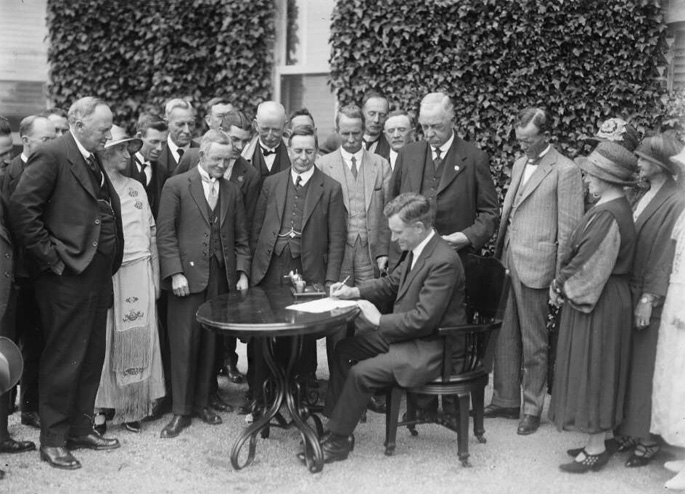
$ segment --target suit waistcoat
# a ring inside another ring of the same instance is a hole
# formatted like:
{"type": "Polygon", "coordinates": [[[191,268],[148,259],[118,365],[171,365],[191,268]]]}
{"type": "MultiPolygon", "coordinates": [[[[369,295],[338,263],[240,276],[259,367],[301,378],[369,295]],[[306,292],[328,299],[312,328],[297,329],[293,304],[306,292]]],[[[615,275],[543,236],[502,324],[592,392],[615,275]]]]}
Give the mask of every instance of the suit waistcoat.
{"type": "Polygon", "coordinates": [[[292,177],[288,177],[288,184],[285,205],[278,239],[274,248],[275,254],[281,255],[287,244],[290,248],[290,251],[293,258],[301,257],[301,235],[294,238],[286,234],[293,230],[299,234],[302,232],[302,223],[305,201],[311,180],[297,190],[293,184],[292,177]]]}
{"type": "MultiPolygon", "coordinates": [[[[106,256],[110,256],[114,255],[117,245],[117,230],[115,214],[111,206],[111,200],[108,188],[93,169],[88,165],[86,166],[97,196],[97,201],[100,217],[100,232],[97,247],[97,252],[106,256]]],[[[99,173],[104,174],[101,168],[99,173]]]]}
{"type": "Polygon", "coordinates": [[[354,245],[358,236],[363,243],[368,242],[367,221],[365,203],[365,188],[364,175],[361,164],[358,170],[357,179],[353,176],[351,171],[347,165],[343,163],[343,168],[345,176],[348,193],[349,209],[348,222],[347,241],[349,245],[354,245]]]}
{"type": "Polygon", "coordinates": [[[264,159],[259,142],[256,143],[254,154],[252,158],[252,164],[259,172],[262,177],[271,176],[283,170],[281,166],[281,153],[285,152],[284,150],[285,146],[281,144],[276,148],[276,152],[271,170],[269,170],[264,159]]]}
{"type": "Polygon", "coordinates": [[[210,253],[210,257],[214,256],[220,266],[224,265],[223,249],[222,247],[220,225],[219,211],[221,211],[221,195],[219,192],[217,203],[213,211],[207,202],[208,215],[210,219],[210,237],[209,241],[210,253]]]}
{"type": "Polygon", "coordinates": [[[436,168],[433,164],[433,162],[425,162],[421,188],[421,194],[423,195],[429,200],[433,214],[433,218],[435,218],[437,210],[437,193],[445,166],[445,160],[446,154],[441,161],[440,165],[436,168]]]}

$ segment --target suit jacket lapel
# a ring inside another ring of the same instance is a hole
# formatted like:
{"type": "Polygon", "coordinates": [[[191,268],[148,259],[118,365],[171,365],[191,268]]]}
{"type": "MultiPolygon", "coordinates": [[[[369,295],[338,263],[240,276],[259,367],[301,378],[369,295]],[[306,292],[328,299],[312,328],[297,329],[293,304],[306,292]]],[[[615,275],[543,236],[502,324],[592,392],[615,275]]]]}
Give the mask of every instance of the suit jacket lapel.
{"type": "Polygon", "coordinates": [[[660,189],[638,217],[635,223],[636,232],[639,236],[640,231],[647,221],[661,205],[666,199],[670,197],[676,184],[673,180],[668,180],[660,189]]]}
{"type": "Polygon", "coordinates": [[[422,147],[417,150],[417,155],[413,156],[410,154],[404,156],[404,160],[407,164],[405,169],[408,169],[409,187],[403,189],[403,191],[419,191],[421,190],[424,171],[426,166],[432,166],[432,159],[430,151],[430,146],[425,141],[421,141],[422,147]],[[423,149],[423,156],[421,156],[421,148],[423,149]]]}
{"type": "Polygon", "coordinates": [[[327,164],[327,174],[342,185],[342,190],[344,205],[348,213],[350,208],[349,203],[349,194],[346,182],[345,172],[343,167],[347,166],[344,162],[340,150],[338,149],[333,156],[335,157],[335,162],[327,164]]]}
{"type": "Polygon", "coordinates": [[[208,211],[208,204],[205,197],[202,181],[199,171],[195,170],[193,174],[189,178],[189,192],[196,204],[204,220],[205,220],[208,225],[210,222],[208,211]]]}
{"type": "MultiPolygon", "coordinates": [[[[401,298],[411,285],[418,272],[422,270],[425,264],[427,258],[431,256],[436,242],[437,242],[438,235],[435,231],[433,238],[428,243],[415,261],[414,266],[408,273],[405,271],[404,279],[399,287],[396,299],[397,301],[401,298]]],[[[406,270],[410,269],[410,264],[407,262],[406,270]]]]}
{"type": "MultiPolygon", "coordinates": [[[[314,172],[309,183],[309,188],[305,200],[302,223],[302,230],[304,230],[306,224],[323,193],[324,183],[324,174],[315,167],[314,168],[314,172]]],[[[290,174],[288,174],[289,178],[290,174]]]]}
{"type": "Polygon", "coordinates": [[[362,169],[364,180],[365,204],[365,210],[368,211],[369,209],[374,188],[377,169],[372,163],[373,158],[372,154],[365,150],[364,149],[362,157],[362,169]]]}
{"type": "MultiPolygon", "coordinates": [[[[525,184],[522,185],[523,189],[520,198],[519,203],[529,196],[539,185],[546,176],[551,172],[553,165],[556,161],[556,152],[552,147],[549,152],[540,159],[540,163],[538,164],[536,169],[525,184]]],[[[523,176],[526,164],[523,165],[521,173],[523,176]]]]}
{"type": "Polygon", "coordinates": [[[220,200],[219,202],[221,210],[220,213],[220,224],[222,227],[227,214],[229,206],[228,202],[229,188],[228,181],[222,178],[219,183],[220,185],[220,200]]]}
{"type": "Polygon", "coordinates": [[[278,217],[278,224],[280,228],[282,221],[283,215],[285,208],[286,197],[287,193],[288,181],[292,179],[290,173],[283,173],[283,179],[278,182],[275,187],[275,196],[276,206],[278,217]]]}
{"type": "Polygon", "coordinates": [[[463,146],[458,145],[461,140],[455,135],[451,146],[444,159],[443,171],[437,193],[441,193],[446,188],[447,188],[457,175],[461,173],[467,165],[467,156],[462,151],[463,146]]]}
{"type": "Polygon", "coordinates": [[[69,133],[66,140],[67,148],[67,159],[70,163],[72,172],[78,181],[86,191],[96,199],[97,197],[93,184],[93,182],[86,167],[88,166],[75,141],[75,138],[69,133]]]}

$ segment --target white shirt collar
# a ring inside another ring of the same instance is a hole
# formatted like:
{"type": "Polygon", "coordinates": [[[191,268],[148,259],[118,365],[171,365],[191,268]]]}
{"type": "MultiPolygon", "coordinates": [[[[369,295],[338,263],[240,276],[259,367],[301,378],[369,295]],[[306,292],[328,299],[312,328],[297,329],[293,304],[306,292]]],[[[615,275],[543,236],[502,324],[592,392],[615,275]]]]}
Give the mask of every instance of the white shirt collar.
{"type": "Polygon", "coordinates": [[[20,158],[23,163],[27,163],[28,159],[28,158],[22,151],[21,156],[21,158],[20,158]]]}
{"type": "Polygon", "coordinates": [[[312,176],[314,172],[314,166],[312,166],[309,170],[303,173],[299,174],[291,167],[291,175],[292,183],[295,184],[298,174],[301,178],[301,184],[302,186],[306,185],[306,184],[312,176]]]}
{"type": "Polygon", "coordinates": [[[217,180],[217,179],[211,176],[204,170],[200,164],[198,164],[197,167],[200,174],[203,180],[204,181],[208,181],[212,183],[217,180]]]}
{"type": "Polygon", "coordinates": [[[280,144],[273,148],[266,146],[258,137],[258,145],[262,148],[269,151],[276,152],[280,144]]]}
{"type": "Polygon", "coordinates": [[[391,167],[392,170],[394,170],[395,162],[399,153],[396,152],[391,148],[389,152],[389,160],[391,167]]]}
{"type": "Polygon", "coordinates": [[[429,241],[430,241],[435,234],[435,232],[432,228],[431,231],[427,237],[421,242],[412,250],[413,256],[412,264],[411,269],[414,266],[417,260],[429,241]]]}
{"type": "MultiPolygon", "coordinates": [[[[442,145],[439,148],[441,152],[441,158],[444,158],[449,150],[453,142],[455,137],[455,133],[454,130],[453,130],[450,138],[442,145]]],[[[435,148],[431,145],[431,151],[434,159],[435,159],[436,152],[435,154],[435,148]]]]}
{"type": "Polygon", "coordinates": [[[148,159],[147,161],[140,152],[138,152],[135,154],[136,160],[137,158],[138,163],[143,164],[148,163],[148,159]]]}
{"type": "Polygon", "coordinates": [[[177,160],[178,162],[179,158],[179,155],[178,150],[181,149],[185,152],[188,149],[189,145],[188,145],[181,147],[177,146],[172,140],[170,136],[168,136],[167,141],[169,149],[173,152],[174,156],[177,160]]]}
{"type": "Polygon", "coordinates": [[[358,168],[361,165],[363,153],[363,147],[359,149],[356,153],[353,154],[348,152],[341,147],[339,148],[340,152],[344,162],[347,166],[351,168],[351,160],[353,156],[356,160],[358,168]]]}
{"type": "Polygon", "coordinates": [[[72,133],[72,137],[73,136],[79,150],[85,159],[88,160],[92,154],[92,153],[87,150],[79,141],[77,137],[72,133]]]}

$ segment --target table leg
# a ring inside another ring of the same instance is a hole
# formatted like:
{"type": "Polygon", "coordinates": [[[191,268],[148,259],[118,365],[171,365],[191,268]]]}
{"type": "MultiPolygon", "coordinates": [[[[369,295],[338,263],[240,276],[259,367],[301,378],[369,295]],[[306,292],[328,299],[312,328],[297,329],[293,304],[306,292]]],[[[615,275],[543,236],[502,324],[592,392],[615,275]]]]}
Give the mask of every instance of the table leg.
{"type": "Polygon", "coordinates": [[[234,444],[230,452],[231,463],[235,470],[239,470],[253,463],[256,450],[256,443],[258,434],[264,430],[268,430],[271,420],[277,415],[284,400],[286,376],[283,370],[275,361],[273,354],[273,343],[271,338],[260,338],[264,359],[272,374],[270,378],[273,382],[273,401],[269,409],[250,426],[243,431],[234,444]],[[244,463],[240,465],[240,452],[249,439],[248,457],[244,463]]]}
{"type": "Polygon", "coordinates": [[[311,416],[317,426],[317,430],[321,428],[320,419],[314,415],[310,415],[308,408],[302,403],[301,390],[293,375],[293,369],[301,354],[303,341],[303,335],[291,336],[291,351],[285,375],[285,396],[286,406],[295,426],[297,427],[301,434],[304,448],[304,456],[307,467],[311,473],[319,473],[323,468],[323,454],[317,433],[312,429],[306,421],[307,417],[311,416]]]}

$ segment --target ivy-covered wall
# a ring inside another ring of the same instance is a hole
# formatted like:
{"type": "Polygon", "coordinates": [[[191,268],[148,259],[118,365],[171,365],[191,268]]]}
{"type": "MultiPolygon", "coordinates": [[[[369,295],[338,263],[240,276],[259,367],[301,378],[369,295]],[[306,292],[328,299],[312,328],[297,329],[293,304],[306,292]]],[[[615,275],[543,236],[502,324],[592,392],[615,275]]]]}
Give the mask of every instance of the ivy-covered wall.
{"type": "Polygon", "coordinates": [[[115,113],[115,122],[131,127],[140,111],[149,108],[162,112],[164,102],[173,97],[181,97],[190,101],[199,111],[198,118],[204,114],[203,104],[214,96],[225,96],[237,106],[251,113],[258,103],[270,96],[274,33],[274,0],[149,0],[144,2],[101,0],[48,0],[48,10],[50,81],[49,92],[56,105],[66,108],[79,97],[90,95],[99,96],[108,102],[115,113]]]}
{"type": "Polygon", "coordinates": [[[453,99],[456,108],[456,128],[468,139],[474,141],[490,154],[493,174],[500,194],[508,179],[514,158],[519,153],[512,127],[517,112],[527,106],[543,106],[552,114],[556,123],[555,136],[563,151],[572,157],[584,151],[582,137],[594,134],[602,120],[616,115],[628,119],[642,131],[660,125],[664,111],[665,27],[658,0],[385,0],[381,3],[362,0],[337,0],[333,16],[331,38],[332,87],[341,103],[359,102],[367,89],[379,89],[389,96],[392,105],[418,113],[419,102],[427,92],[445,90],[453,99]]]}

